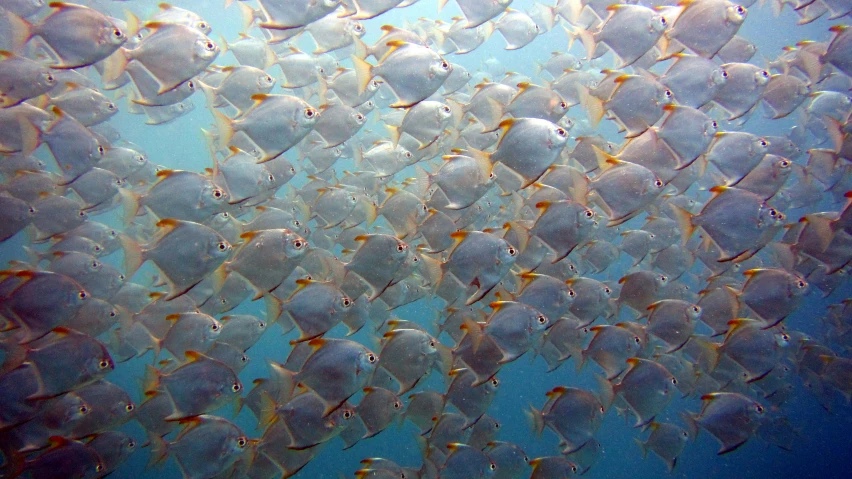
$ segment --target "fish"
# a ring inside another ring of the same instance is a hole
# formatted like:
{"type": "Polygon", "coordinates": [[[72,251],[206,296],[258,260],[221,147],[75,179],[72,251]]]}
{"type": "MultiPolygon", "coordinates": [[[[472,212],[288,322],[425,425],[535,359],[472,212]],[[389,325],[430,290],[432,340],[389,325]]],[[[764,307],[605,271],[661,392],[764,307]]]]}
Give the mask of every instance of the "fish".
{"type": "Polygon", "coordinates": [[[380,357],[358,343],[343,339],[332,339],[316,338],[307,343],[312,349],[312,353],[307,359],[299,372],[295,375],[294,380],[317,395],[323,403],[323,418],[336,410],[351,396],[366,386],[379,361],[380,357]],[[333,382],[327,381],[327,377],[334,377],[339,380],[333,382]]]}
{"type": "MultiPolygon", "coordinates": [[[[125,269],[131,277],[145,261],[151,260],[163,273],[165,281],[170,285],[167,300],[174,299],[185,293],[215,271],[229,257],[232,247],[219,234],[207,227],[193,222],[170,219],[158,221],[159,234],[153,243],[143,247],[127,236],[122,237],[121,241],[125,254],[125,269]]],[[[216,281],[224,282],[223,278],[216,281]]]]}
{"type": "Polygon", "coordinates": [[[687,431],[679,427],[669,423],[664,423],[652,422],[649,426],[651,433],[647,440],[643,442],[637,438],[636,441],[643,452],[643,457],[647,456],[648,449],[653,452],[665,462],[669,471],[673,470],[677,463],[677,459],[683,450],[690,438],[687,431]]]}
{"type": "Polygon", "coordinates": [[[748,13],[747,8],[725,0],[703,0],[686,2],[671,28],[667,34],[667,38],[675,41],[698,54],[707,58],[711,58],[734,37],[745,20],[748,13]]]}
{"type": "Polygon", "coordinates": [[[423,46],[398,40],[388,42],[393,49],[384,55],[379,64],[373,66],[357,56],[351,56],[358,81],[358,92],[363,93],[374,76],[379,76],[392,88],[398,100],[390,105],[394,108],[408,108],[424,100],[437,91],[452,71],[452,65],[435,52],[423,46]]]}
{"type": "Polygon", "coordinates": [[[764,407],[760,403],[738,393],[720,392],[715,392],[702,396],[703,406],[701,413],[696,417],[688,416],[691,420],[690,425],[696,433],[698,425],[706,430],[720,442],[721,446],[717,454],[724,454],[735,450],[747,441],[755,432],[765,411],[764,407]]]}
{"type": "Polygon", "coordinates": [[[650,8],[640,5],[627,5],[617,4],[607,7],[609,15],[597,31],[592,32],[579,28],[576,33],[582,41],[587,53],[586,59],[591,60],[599,43],[605,44],[619,59],[618,69],[631,65],[655,45],[662,36],[668,27],[668,20],[662,15],[650,8]]]}
{"type": "Polygon", "coordinates": [[[672,388],[677,385],[677,379],[669,373],[665,367],[651,360],[630,357],[627,361],[629,367],[618,384],[613,385],[611,382],[599,381],[602,385],[603,402],[605,406],[612,403],[613,395],[618,395],[625,401],[636,418],[635,427],[641,427],[646,425],[669,404],[673,397],[672,388]]]}

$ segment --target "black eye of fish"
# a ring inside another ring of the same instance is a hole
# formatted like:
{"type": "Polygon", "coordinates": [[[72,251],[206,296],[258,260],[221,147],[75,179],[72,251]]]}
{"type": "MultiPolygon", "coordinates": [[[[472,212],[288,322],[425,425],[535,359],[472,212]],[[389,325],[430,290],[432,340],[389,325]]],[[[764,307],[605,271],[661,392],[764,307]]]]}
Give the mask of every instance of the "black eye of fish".
{"type": "Polygon", "coordinates": [[[537,321],[541,324],[543,324],[548,321],[547,320],[546,317],[540,315],[539,317],[538,315],[537,321]]]}
{"type": "Polygon", "coordinates": [[[117,28],[116,28],[114,29],[113,30],[113,35],[117,38],[123,37],[122,36],[123,34],[121,30],[117,28]]]}
{"type": "Polygon", "coordinates": [[[125,408],[126,411],[129,412],[133,411],[135,408],[136,407],[132,404],[130,403],[126,405],[125,408]]]}
{"type": "Polygon", "coordinates": [[[83,414],[86,414],[88,411],[88,407],[84,405],[79,407],[79,412],[83,414]]]}
{"type": "Polygon", "coordinates": [[[238,439],[238,446],[241,447],[241,448],[246,446],[247,444],[247,439],[246,439],[242,437],[238,439]]]}
{"type": "Polygon", "coordinates": [[[371,364],[372,363],[376,362],[377,359],[375,355],[371,353],[368,356],[368,360],[371,364]]]}
{"type": "Polygon", "coordinates": [[[513,247],[509,247],[508,249],[508,253],[510,256],[514,256],[516,255],[516,251],[513,247]]]}
{"type": "Polygon", "coordinates": [[[492,384],[495,387],[499,386],[499,380],[497,380],[496,378],[491,380],[492,384]]]}
{"type": "Polygon", "coordinates": [[[232,391],[235,392],[239,392],[242,388],[242,386],[240,384],[236,383],[232,385],[232,391]]]}
{"type": "Polygon", "coordinates": [[[82,299],[86,299],[88,297],[88,293],[84,291],[79,291],[78,294],[78,298],[82,300],[82,299]]]}
{"type": "Polygon", "coordinates": [[[495,463],[491,463],[490,465],[490,469],[492,470],[496,470],[497,469],[497,465],[495,463]]]}
{"type": "Polygon", "coordinates": [[[110,365],[109,361],[105,360],[101,360],[99,363],[100,370],[101,369],[106,369],[110,365]]]}

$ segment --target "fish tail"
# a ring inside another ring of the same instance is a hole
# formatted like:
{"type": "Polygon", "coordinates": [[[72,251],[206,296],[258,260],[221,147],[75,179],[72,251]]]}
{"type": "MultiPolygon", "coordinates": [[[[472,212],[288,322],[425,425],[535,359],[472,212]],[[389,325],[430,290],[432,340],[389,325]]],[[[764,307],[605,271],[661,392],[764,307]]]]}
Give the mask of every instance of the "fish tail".
{"type": "Polygon", "coordinates": [[[119,238],[124,252],[124,262],[126,277],[131,278],[139,268],[145,260],[144,255],[144,251],[138,243],[127,235],[121,234],[119,238]]]}
{"type": "Polygon", "coordinates": [[[24,19],[10,11],[6,10],[5,13],[9,28],[9,35],[12,41],[12,50],[18,51],[34,36],[32,31],[33,25],[24,19]]]}
{"type": "Polygon", "coordinates": [[[599,375],[594,375],[595,378],[600,388],[600,400],[602,405],[605,409],[609,409],[614,399],[615,393],[615,389],[611,382],[604,377],[599,375]]]}
{"type": "Polygon", "coordinates": [[[353,62],[358,85],[358,93],[363,94],[366,90],[369,83],[373,76],[373,65],[356,56],[352,55],[351,58],[353,62]]]}
{"type": "Polygon", "coordinates": [[[226,148],[230,142],[235,132],[232,120],[221,112],[217,110],[212,110],[219,134],[219,148],[226,148]]]}
{"type": "Polygon", "coordinates": [[[103,81],[110,83],[115,82],[124,72],[129,61],[128,57],[124,48],[119,47],[115,52],[103,60],[103,72],[102,77],[103,81]]]}
{"type": "Polygon", "coordinates": [[[640,448],[642,452],[643,459],[647,458],[647,448],[644,442],[643,442],[638,438],[633,437],[636,443],[640,448]]]}
{"type": "Polygon", "coordinates": [[[533,432],[540,438],[544,428],[544,420],[542,412],[534,407],[535,406],[530,405],[528,411],[526,411],[526,415],[530,423],[533,432]]]}
{"type": "Polygon", "coordinates": [[[597,127],[604,115],[604,108],[603,101],[591,95],[589,90],[587,87],[578,84],[576,86],[583,108],[586,112],[593,127],[597,127]]]}
{"type": "Polygon", "coordinates": [[[688,211],[685,210],[674,204],[669,204],[675,216],[682,239],[682,245],[684,247],[694,231],[695,227],[693,220],[694,215],[688,211]]]}
{"type": "Polygon", "coordinates": [[[365,59],[372,53],[366,43],[357,36],[353,36],[354,56],[359,57],[357,58],[365,59]]]}
{"type": "Polygon", "coordinates": [[[166,442],[158,435],[152,432],[148,432],[148,440],[151,450],[148,468],[162,463],[168,456],[168,447],[166,442]]]}
{"type": "Polygon", "coordinates": [[[592,61],[593,57],[596,47],[597,46],[595,40],[593,33],[580,27],[576,27],[575,32],[577,36],[580,40],[584,47],[586,51],[586,61],[592,61]]]}

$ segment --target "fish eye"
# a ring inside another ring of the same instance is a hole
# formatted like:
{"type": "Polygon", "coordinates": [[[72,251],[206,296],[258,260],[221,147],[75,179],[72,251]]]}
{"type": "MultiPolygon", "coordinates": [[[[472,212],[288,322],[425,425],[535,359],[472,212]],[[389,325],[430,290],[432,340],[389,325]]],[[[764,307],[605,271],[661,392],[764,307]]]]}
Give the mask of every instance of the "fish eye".
{"type": "Polygon", "coordinates": [[[769,78],[770,75],[768,71],[764,70],[759,73],[765,78],[769,78]]]}
{"type": "Polygon", "coordinates": [[[214,331],[218,331],[220,328],[218,324],[214,323],[211,326],[211,330],[214,331]]]}
{"type": "Polygon", "coordinates": [[[362,121],[365,119],[364,115],[360,113],[359,112],[356,116],[357,121],[361,122],[362,121]]]}
{"type": "Polygon", "coordinates": [[[296,249],[301,249],[303,246],[303,242],[300,240],[295,240],[293,244],[296,249]]]}
{"type": "Polygon", "coordinates": [[[239,392],[242,388],[241,384],[237,383],[234,383],[231,388],[233,392],[239,392]]]}
{"type": "Polygon", "coordinates": [[[667,19],[666,21],[665,17],[660,17],[660,21],[663,26],[667,25],[667,19]]]}
{"type": "Polygon", "coordinates": [[[350,298],[346,297],[344,297],[342,303],[344,307],[348,307],[351,306],[352,303],[350,298]]]}
{"type": "Polygon", "coordinates": [[[225,251],[228,249],[228,245],[226,243],[222,242],[221,242],[217,244],[217,248],[221,251],[225,251]]]}
{"type": "Polygon", "coordinates": [[[47,83],[51,84],[55,82],[55,80],[54,76],[50,73],[49,72],[44,75],[44,76],[47,83]]]}
{"type": "Polygon", "coordinates": [[[114,103],[111,102],[107,104],[107,110],[112,111],[116,110],[116,107],[114,103]]]}
{"type": "Polygon", "coordinates": [[[634,342],[637,344],[641,344],[641,340],[638,336],[634,336],[634,342]]]}
{"type": "Polygon", "coordinates": [[[673,94],[669,89],[665,90],[664,95],[667,97],[665,98],[670,98],[674,95],[673,94]]]}
{"type": "Polygon", "coordinates": [[[442,109],[445,113],[450,113],[450,108],[446,106],[443,106],[442,109]]]}
{"type": "Polygon", "coordinates": [[[664,275],[662,275],[658,278],[663,282],[667,282],[668,278],[664,275]]]}
{"type": "Polygon", "coordinates": [[[568,292],[568,296],[571,297],[575,297],[576,295],[575,291],[573,289],[569,289],[568,292]]]}
{"type": "Polygon", "coordinates": [[[99,473],[103,471],[103,465],[99,463],[95,466],[96,473],[97,472],[99,473]]]}
{"type": "Polygon", "coordinates": [[[221,199],[224,195],[223,191],[218,189],[214,189],[213,192],[213,197],[217,199],[221,199]]]}
{"type": "Polygon", "coordinates": [[[573,473],[576,473],[578,469],[576,465],[572,465],[571,468],[573,473]]]}
{"type": "Polygon", "coordinates": [[[436,346],[436,342],[433,340],[431,340],[429,344],[430,344],[430,347],[434,347],[436,346]]]}
{"type": "Polygon", "coordinates": [[[492,462],[491,464],[490,462],[490,468],[493,472],[494,471],[497,469],[497,465],[496,464],[492,462]]]}
{"type": "Polygon", "coordinates": [[[805,288],[807,285],[808,284],[804,281],[800,280],[799,282],[798,280],[797,286],[801,289],[805,288]]]}
{"type": "Polygon", "coordinates": [[[599,409],[600,412],[603,413],[605,412],[605,408],[602,406],[600,406],[599,409]]]}
{"type": "Polygon", "coordinates": [[[31,207],[29,207],[28,210],[30,214],[35,214],[36,212],[35,208],[31,207]]]}
{"type": "Polygon", "coordinates": [[[716,121],[712,121],[711,124],[713,129],[716,130],[718,129],[718,125],[716,121]]]}
{"type": "Polygon", "coordinates": [[[404,246],[400,244],[396,248],[398,252],[403,252],[404,250],[404,246]]]}
{"type": "Polygon", "coordinates": [[[788,160],[782,160],[778,163],[781,168],[785,168],[789,167],[790,163],[788,160]]]}
{"type": "Polygon", "coordinates": [[[379,83],[377,81],[373,80],[371,83],[372,88],[377,89],[380,87],[379,83]]]}
{"type": "Polygon", "coordinates": [[[496,175],[494,173],[490,173],[488,178],[492,180],[496,178],[496,175]]]}
{"type": "Polygon", "coordinates": [[[363,31],[363,27],[359,24],[356,24],[355,26],[355,30],[356,32],[360,32],[363,31]]]}
{"type": "Polygon", "coordinates": [[[745,9],[741,6],[737,6],[736,8],[736,12],[741,15],[742,15],[745,13],[745,9]]]}
{"type": "Polygon", "coordinates": [[[561,101],[563,102],[560,102],[560,108],[563,109],[567,109],[568,107],[567,103],[565,101],[561,101]]]}
{"type": "Polygon", "coordinates": [[[309,119],[313,118],[316,114],[316,111],[312,108],[306,108],[304,111],[304,113],[305,117],[309,119]]]}
{"type": "Polygon", "coordinates": [[[240,437],[237,442],[238,446],[238,447],[242,448],[246,446],[248,443],[247,439],[244,437],[240,437]]]}
{"type": "Polygon", "coordinates": [[[99,368],[101,369],[105,369],[109,367],[110,366],[110,362],[109,361],[104,359],[99,362],[99,368]]]}
{"type": "Polygon", "coordinates": [[[205,48],[210,51],[214,50],[215,46],[215,44],[211,42],[208,41],[205,45],[205,48]]]}
{"type": "Polygon", "coordinates": [[[258,323],[258,325],[261,329],[265,328],[266,324],[266,323],[261,321],[261,322],[258,323]]]}
{"type": "Polygon", "coordinates": [[[86,291],[82,291],[82,290],[78,292],[78,298],[82,300],[86,299],[88,297],[88,293],[86,291]]]}
{"type": "Polygon", "coordinates": [[[399,401],[395,401],[393,404],[394,409],[400,409],[401,407],[401,403],[399,401]]]}
{"type": "Polygon", "coordinates": [[[198,29],[203,30],[205,30],[209,28],[208,24],[207,23],[202,21],[197,24],[198,29]]]}
{"type": "Polygon", "coordinates": [[[656,179],[654,182],[655,187],[659,188],[663,187],[663,183],[660,179],[656,179]]]}
{"type": "Polygon", "coordinates": [[[789,341],[790,339],[789,335],[785,333],[783,333],[782,336],[781,336],[784,341],[789,341]]]}
{"type": "Polygon", "coordinates": [[[274,182],[275,180],[275,179],[274,175],[270,173],[267,178],[269,182],[274,182]]]}
{"type": "Polygon", "coordinates": [[[132,449],[133,447],[134,449],[136,445],[135,441],[132,440],[127,443],[127,446],[132,449]]]}
{"type": "Polygon", "coordinates": [[[497,387],[499,386],[499,380],[495,378],[494,377],[491,381],[492,386],[497,387]]]}
{"type": "Polygon", "coordinates": [[[676,378],[672,377],[671,379],[671,383],[674,385],[677,385],[678,382],[676,378]]]}
{"type": "Polygon", "coordinates": [[[518,253],[517,252],[515,248],[510,246],[507,250],[507,251],[510,256],[514,256],[518,253]]]}
{"type": "Polygon", "coordinates": [[[240,359],[242,363],[247,363],[249,359],[248,356],[244,355],[242,355],[240,359]]]}
{"type": "Polygon", "coordinates": [[[527,455],[523,456],[523,459],[525,463],[529,463],[529,459],[527,455]]]}
{"type": "Polygon", "coordinates": [[[768,143],[763,139],[760,139],[759,141],[759,145],[762,147],[768,147],[768,143]]]}
{"type": "Polygon", "coordinates": [[[557,128],[556,133],[557,131],[558,136],[565,138],[567,137],[567,131],[562,128],[557,128]]]}
{"type": "Polygon", "coordinates": [[[755,409],[757,412],[757,413],[761,414],[765,411],[764,410],[763,406],[759,405],[756,405],[755,409]]]}
{"type": "Polygon", "coordinates": [[[774,218],[775,217],[778,215],[778,212],[773,208],[769,210],[769,212],[770,216],[774,218]]]}
{"type": "Polygon", "coordinates": [[[604,290],[604,291],[607,295],[611,294],[611,289],[609,287],[605,287],[604,290]]]}
{"type": "Polygon", "coordinates": [[[117,38],[121,38],[123,35],[122,31],[120,29],[116,28],[114,28],[113,31],[113,36],[115,36],[117,38]]]}
{"type": "Polygon", "coordinates": [[[295,172],[296,172],[294,167],[290,167],[289,171],[291,174],[295,174],[295,172]]]}
{"type": "Polygon", "coordinates": [[[125,407],[126,412],[132,412],[135,408],[134,404],[131,403],[127,403],[125,407]]]}
{"type": "Polygon", "coordinates": [[[87,414],[88,412],[88,407],[85,405],[83,405],[79,407],[79,412],[82,414],[87,414]]]}
{"type": "Polygon", "coordinates": [[[112,317],[116,317],[117,314],[116,314],[115,310],[111,310],[113,311],[110,311],[109,316],[112,317]]]}
{"type": "Polygon", "coordinates": [[[370,363],[374,363],[377,361],[377,357],[373,353],[369,353],[367,356],[367,358],[370,363]]]}
{"type": "Polygon", "coordinates": [[[727,79],[729,75],[727,71],[725,70],[721,70],[721,74],[722,78],[723,78],[727,79]]]}
{"type": "Polygon", "coordinates": [[[537,322],[540,324],[544,324],[548,321],[546,317],[542,315],[539,315],[537,318],[537,322]]]}
{"type": "Polygon", "coordinates": [[[701,308],[697,306],[693,306],[692,310],[696,313],[700,313],[701,312],[701,308]]]}
{"type": "Polygon", "coordinates": [[[81,210],[78,214],[79,217],[84,218],[87,216],[85,212],[81,210]]]}
{"type": "Polygon", "coordinates": [[[98,151],[100,155],[104,155],[105,154],[105,150],[103,146],[99,145],[97,148],[97,152],[98,151]]]}
{"type": "Polygon", "coordinates": [[[442,69],[447,70],[449,69],[449,63],[446,61],[442,61],[441,66],[442,69]]]}

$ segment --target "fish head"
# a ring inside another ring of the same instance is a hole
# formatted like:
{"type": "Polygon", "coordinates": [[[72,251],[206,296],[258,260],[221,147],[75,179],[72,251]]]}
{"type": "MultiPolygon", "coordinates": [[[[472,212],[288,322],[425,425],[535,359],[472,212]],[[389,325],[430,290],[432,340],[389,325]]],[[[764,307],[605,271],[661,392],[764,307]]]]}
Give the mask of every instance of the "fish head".
{"type": "Polygon", "coordinates": [[[361,37],[365,34],[366,30],[361,23],[356,21],[353,21],[348,23],[346,27],[346,31],[352,35],[356,37],[361,37]]]}
{"type": "Polygon", "coordinates": [[[106,22],[100,29],[98,41],[101,45],[109,45],[115,47],[123,45],[127,40],[126,33],[116,25],[111,22],[106,22]]]}
{"type": "Polygon", "coordinates": [[[766,70],[760,70],[754,73],[754,79],[756,86],[764,86],[768,84],[771,78],[771,74],[766,70]]]}
{"type": "Polygon", "coordinates": [[[504,240],[502,240],[497,253],[497,259],[500,265],[507,265],[510,267],[514,264],[520,252],[515,247],[504,240]]]}
{"type": "Polygon", "coordinates": [[[569,137],[568,130],[560,126],[555,126],[557,127],[551,129],[548,135],[547,140],[547,144],[549,149],[553,149],[560,150],[565,146],[569,137]]]}
{"type": "Polygon", "coordinates": [[[696,321],[700,319],[702,312],[702,308],[697,305],[693,304],[687,307],[686,313],[688,318],[692,321],[696,321]]]}
{"type": "Polygon", "coordinates": [[[442,78],[446,79],[452,71],[452,66],[450,62],[441,57],[437,57],[437,59],[430,65],[429,69],[429,73],[431,78],[442,78]]]}
{"type": "Polygon", "coordinates": [[[726,22],[733,25],[741,25],[745,20],[747,16],[748,12],[746,8],[740,5],[734,4],[727,1],[728,5],[726,11],[726,22]]]}
{"type": "Polygon", "coordinates": [[[660,33],[666,30],[668,26],[668,20],[662,15],[656,14],[649,17],[649,32],[654,33],[660,33]]]}
{"type": "Polygon", "coordinates": [[[217,44],[203,34],[195,40],[194,47],[194,54],[196,58],[207,62],[211,62],[218,56],[220,49],[217,44]]]}
{"type": "Polygon", "coordinates": [[[379,356],[365,348],[358,356],[356,368],[356,376],[364,373],[369,377],[373,372],[375,370],[379,360],[379,356]]]}
{"type": "Polygon", "coordinates": [[[267,91],[271,90],[274,86],[276,82],[273,76],[268,74],[262,71],[256,78],[256,85],[258,89],[262,90],[267,91]]]}
{"type": "Polygon", "coordinates": [[[320,116],[320,112],[314,108],[310,106],[306,106],[301,112],[302,113],[297,113],[296,123],[302,127],[309,129],[313,127],[318,121],[320,116]]]}
{"type": "Polygon", "coordinates": [[[730,75],[724,68],[719,68],[713,70],[710,75],[710,86],[721,86],[725,85],[730,75]]]}
{"type": "Polygon", "coordinates": [[[757,227],[763,229],[770,228],[782,224],[786,217],[782,212],[771,206],[763,202],[760,206],[758,213],[758,222],[757,227]]]}
{"type": "Polygon", "coordinates": [[[285,240],[284,250],[287,258],[291,259],[301,257],[309,250],[309,243],[299,235],[291,231],[287,230],[284,240],[285,240]]]}
{"type": "Polygon", "coordinates": [[[350,114],[348,120],[352,128],[358,128],[364,125],[367,121],[367,117],[362,113],[357,111],[358,110],[353,110],[350,114]]]}

